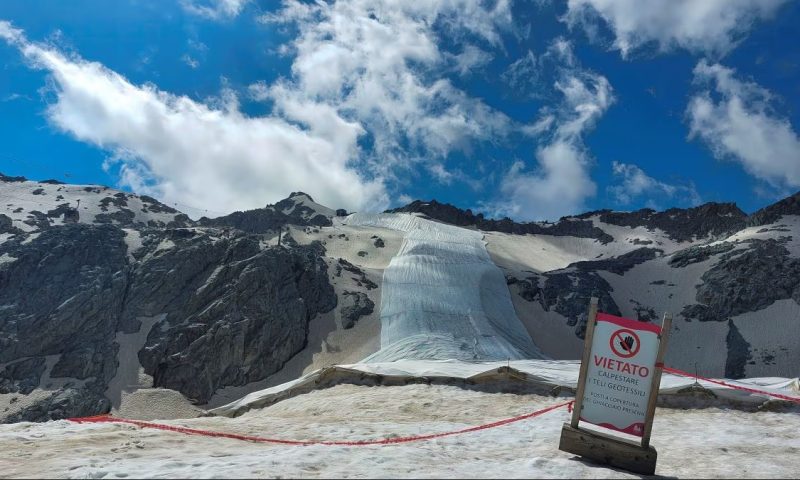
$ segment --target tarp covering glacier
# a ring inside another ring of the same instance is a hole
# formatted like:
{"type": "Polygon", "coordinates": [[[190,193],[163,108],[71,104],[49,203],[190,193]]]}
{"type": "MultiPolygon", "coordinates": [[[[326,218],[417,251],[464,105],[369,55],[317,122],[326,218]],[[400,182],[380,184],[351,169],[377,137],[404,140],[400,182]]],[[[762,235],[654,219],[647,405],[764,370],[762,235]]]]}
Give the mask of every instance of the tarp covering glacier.
{"type": "MultiPolygon", "coordinates": [[[[573,395],[576,387],[580,365],[580,361],[563,361],[534,359],[505,362],[469,362],[457,360],[406,360],[331,366],[310,373],[300,378],[274,387],[252,393],[236,401],[208,411],[210,415],[236,417],[252,409],[263,408],[283,400],[321,388],[325,388],[340,384],[377,385],[403,385],[422,381],[428,383],[454,384],[476,387],[498,385],[506,390],[526,386],[531,389],[556,395],[562,394],[573,395]]],[[[759,405],[771,400],[769,395],[744,391],[710,382],[665,373],[661,380],[659,394],[666,397],[702,392],[716,401],[729,401],[742,404],[759,405]]],[[[800,399],[800,380],[793,378],[764,377],[741,380],[725,380],[732,385],[750,388],[800,399]]]]}
{"type": "Polygon", "coordinates": [[[431,221],[409,214],[352,214],[342,221],[347,225],[386,228],[404,232],[403,244],[384,272],[381,303],[381,349],[363,362],[383,362],[404,359],[456,359],[468,361],[509,360],[544,358],[516,315],[502,271],[490,259],[480,232],[431,221]]]}

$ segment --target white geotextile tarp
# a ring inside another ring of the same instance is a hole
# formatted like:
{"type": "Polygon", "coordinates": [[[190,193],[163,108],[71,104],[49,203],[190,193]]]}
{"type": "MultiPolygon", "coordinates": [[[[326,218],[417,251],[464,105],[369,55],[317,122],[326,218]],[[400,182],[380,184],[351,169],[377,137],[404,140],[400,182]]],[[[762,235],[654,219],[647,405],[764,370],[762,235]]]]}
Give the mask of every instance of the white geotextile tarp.
{"type": "MultiPolygon", "coordinates": [[[[213,415],[234,417],[254,408],[261,408],[285,399],[337,383],[394,384],[413,379],[429,379],[469,381],[479,378],[483,381],[508,379],[510,374],[517,381],[549,387],[563,387],[574,390],[577,384],[580,361],[532,360],[522,360],[506,362],[468,362],[457,360],[401,360],[392,362],[361,363],[328,367],[310,373],[298,379],[270,388],[252,393],[236,401],[209,411],[213,415]]],[[[739,380],[723,380],[730,384],[788,396],[800,399],[800,381],[796,378],[765,377],[739,380]]],[[[760,404],[772,398],[768,395],[743,391],[699,379],[699,385],[719,398],[745,403],[760,404]]],[[[660,395],[673,395],[695,384],[694,379],[665,373],[662,377],[659,391],[660,395]]]]}
{"type": "Polygon", "coordinates": [[[404,233],[404,239],[399,251],[384,271],[381,302],[381,349],[363,362],[381,362],[405,359],[455,359],[474,361],[544,358],[516,315],[502,271],[493,263],[486,250],[481,232],[434,222],[409,214],[352,214],[342,222],[354,226],[369,226],[397,230],[404,233]]]}

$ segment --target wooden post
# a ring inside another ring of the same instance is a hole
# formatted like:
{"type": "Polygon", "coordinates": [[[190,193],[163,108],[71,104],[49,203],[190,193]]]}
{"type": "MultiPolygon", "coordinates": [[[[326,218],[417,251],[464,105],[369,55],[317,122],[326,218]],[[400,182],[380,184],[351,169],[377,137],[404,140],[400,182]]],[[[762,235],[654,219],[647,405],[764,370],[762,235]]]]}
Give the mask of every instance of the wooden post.
{"type": "Polygon", "coordinates": [[[646,411],[644,430],[642,440],[642,447],[648,448],[652,429],[652,425],[658,397],[663,364],[666,348],[670,333],[672,320],[671,314],[665,313],[662,323],[661,332],[659,336],[659,347],[656,359],[655,370],[653,374],[651,386],[651,392],[646,411]]]}
{"type": "Polygon", "coordinates": [[[591,350],[596,320],[596,316],[598,308],[598,297],[591,297],[587,320],[587,323],[584,342],[584,350],[582,360],[580,367],[573,412],[571,423],[572,428],[578,428],[578,425],[582,407],[582,403],[585,390],[585,380],[590,360],[591,350]]]}

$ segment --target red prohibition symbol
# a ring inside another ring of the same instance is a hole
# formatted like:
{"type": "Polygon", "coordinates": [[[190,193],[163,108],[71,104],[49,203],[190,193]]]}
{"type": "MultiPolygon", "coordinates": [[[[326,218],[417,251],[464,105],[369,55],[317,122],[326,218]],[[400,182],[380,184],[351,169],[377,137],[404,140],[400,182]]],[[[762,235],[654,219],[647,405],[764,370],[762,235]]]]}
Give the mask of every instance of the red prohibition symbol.
{"type": "Polygon", "coordinates": [[[621,329],[616,331],[611,335],[610,342],[610,348],[614,354],[622,358],[630,358],[636,355],[640,348],[640,341],[638,336],[634,331],[627,329],[621,329]]]}

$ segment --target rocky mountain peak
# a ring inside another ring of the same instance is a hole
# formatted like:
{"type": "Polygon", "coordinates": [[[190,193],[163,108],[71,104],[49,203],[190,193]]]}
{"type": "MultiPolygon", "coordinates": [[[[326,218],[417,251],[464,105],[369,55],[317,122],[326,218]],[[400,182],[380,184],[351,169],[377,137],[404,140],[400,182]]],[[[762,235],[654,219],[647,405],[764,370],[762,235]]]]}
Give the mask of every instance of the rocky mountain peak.
{"type": "Polygon", "coordinates": [[[0,182],[5,182],[9,183],[14,182],[22,182],[27,181],[27,178],[22,176],[9,176],[5,175],[2,173],[0,173],[0,182]]]}
{"type": "Polygon", "coordinates": [[[288,197],[274,204],[251,210],[237,211],[227,215],[211,219],[203,216],[199,221],[199,225],[217,227],[232,227],[248,233],[261,234],[275,232],[280,228],[286,225],[307,226],[332,226],[331,218],[336,215],[334,210],[318,204],[307,194],[303,192],[292,192],[288,197]]]}
{"type": "Polygon", "coordinates": [[[601,222],[609,224],[634,228],[643,227],[652,230],[658,229],[677,242],[690,241],[694,238],[705,238],[711,236],[718,236],[736,231],[745,226],[747,215],[734,203],[724,203],[710,202],[699,206],[688,208],[672,208],[662,211],[646,208],[630,212],[606,210],[599,210],[579,215],[575,218],[587,219],[593,217],[598,217],[601,222]]]}
{"type": "Polygon", "coordinates": [[[794,194],[766,207],[759,210],[750,216],[747,223],[751,226],[759,226],[777,222],[782,215],[800,215],[800,191],[794,194]]]}

